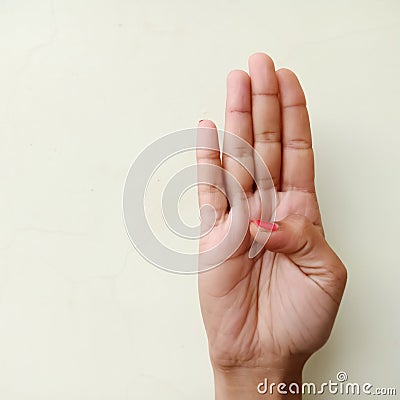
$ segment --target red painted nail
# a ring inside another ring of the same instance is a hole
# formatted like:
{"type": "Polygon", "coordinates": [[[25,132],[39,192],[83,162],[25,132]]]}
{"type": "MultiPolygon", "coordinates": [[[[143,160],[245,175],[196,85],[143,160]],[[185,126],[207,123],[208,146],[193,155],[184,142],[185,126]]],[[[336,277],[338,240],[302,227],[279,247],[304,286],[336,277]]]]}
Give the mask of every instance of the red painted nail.
{"type": "Polygon", "coordinates": [[[277,231],[278,229],[278,224],[260,220],[251,220],[251,222],[253,222],[257,224],[260,227],[265,230],[272,231],[277,231]]]}

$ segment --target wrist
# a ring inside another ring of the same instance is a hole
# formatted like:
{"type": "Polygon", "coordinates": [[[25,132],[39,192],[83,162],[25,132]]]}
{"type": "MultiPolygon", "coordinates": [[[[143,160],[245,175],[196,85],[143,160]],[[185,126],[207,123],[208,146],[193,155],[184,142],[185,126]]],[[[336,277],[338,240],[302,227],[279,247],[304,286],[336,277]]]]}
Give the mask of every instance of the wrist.
{"type": "Polygon", "coordinates": [[[301,395],[302,373],[303,365],[295,365],[283,368],[268,368],[264,367],[254,368],[236,367],[223,369],[214,367],[215,397],[216,400],[252,400],[267,399],[272,400],[285,399],[290,400],[294,399],[298,400],[302,398],[301,395]]]}

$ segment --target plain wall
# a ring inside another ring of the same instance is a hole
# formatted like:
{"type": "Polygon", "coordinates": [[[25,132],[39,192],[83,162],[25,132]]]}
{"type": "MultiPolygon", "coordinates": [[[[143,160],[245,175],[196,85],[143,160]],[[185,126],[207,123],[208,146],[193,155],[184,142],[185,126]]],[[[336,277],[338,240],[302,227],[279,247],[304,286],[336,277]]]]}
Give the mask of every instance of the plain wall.
{"type": "Polygon", "coordinates": [[[0,5],[0,398],[7,400],[90,400],[211,399],[213,394],[212,377],[197,296],[196,277],[170,274],[153,267],[138,255],[125,232],[121,203],[124,181],[131,163],[146,145],[169,132],[194,126],[199,118],[212,118],[222,129],[225,97],[225,78],[230,69],[245,68],[250,53],[263,50],[273,57],[277,66],[295,69],[306,91],[312,123],[317,171],[317,189],[327,237],[350,271],[347,289],[330,342],[309,361],[303,380],[319,382],[335,378],[338,371],[346,371],[351,381],[400,388],[399,249],[399,187],[400,3],[396,1],[160,1],[74,1],[2,1],[0,5]]]}

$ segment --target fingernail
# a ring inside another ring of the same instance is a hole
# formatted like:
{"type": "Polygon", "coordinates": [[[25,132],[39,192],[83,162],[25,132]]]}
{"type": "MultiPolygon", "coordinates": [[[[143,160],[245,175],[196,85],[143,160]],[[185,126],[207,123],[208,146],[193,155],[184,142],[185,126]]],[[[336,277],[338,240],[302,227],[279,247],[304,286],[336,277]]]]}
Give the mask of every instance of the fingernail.
{"type": "Polygon", "coordinates": [[[199,124],[205,120],[201,119],[198,121],[199,124]]]}
{"type": "Polygon", "coordinates": [[[260,227],[265,230],[272,231],[277,231],[278,229],[278,224],[260,220],[251,220],[251,222],[253,222],[257,224],[260,227]]]}

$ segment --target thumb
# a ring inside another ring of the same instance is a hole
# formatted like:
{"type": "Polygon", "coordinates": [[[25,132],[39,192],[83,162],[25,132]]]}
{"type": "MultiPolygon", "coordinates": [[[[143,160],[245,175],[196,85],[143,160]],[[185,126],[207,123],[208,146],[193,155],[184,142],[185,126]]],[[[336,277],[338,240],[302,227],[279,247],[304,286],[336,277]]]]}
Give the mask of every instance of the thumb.
{"type": "Polygon", "coordinates": [[[250,225],[250,233],[258,243],[265,243],[265,249],[275,253],[283,253],[307,275],[314,280],[333,295],[337,301],[340,301],[345,285],[347,277],[347,272],[342,262],[326,241],[321,230],[317,226],[313,225],[309,219],[302,215],[293,214],[280,221],[277,221],[274,225],[257,221],[252,221],[250,225]]]}

